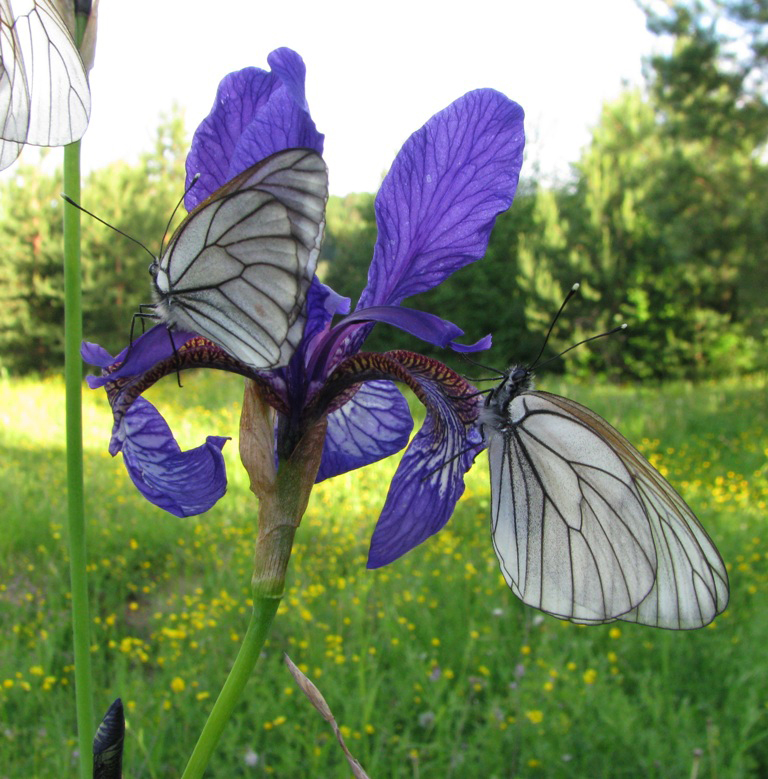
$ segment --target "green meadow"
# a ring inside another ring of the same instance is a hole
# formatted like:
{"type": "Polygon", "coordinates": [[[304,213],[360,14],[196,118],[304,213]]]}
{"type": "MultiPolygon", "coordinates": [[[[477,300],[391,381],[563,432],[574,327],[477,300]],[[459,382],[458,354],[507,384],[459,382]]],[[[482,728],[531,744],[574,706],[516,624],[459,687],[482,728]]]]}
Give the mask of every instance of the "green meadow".
{"type": "MultiPolygon", "coordinates": [[[[680,634],[622,623],[582,628],[541,614],[520,604],[503,583],[489,537],[489,482],[484,456],[469,473],[466,492],[446,529],[388,568],[366,571],[367,544],[396,464],[393,459],[317,486],[296,539],[285,596],[265,651],[206,777],[350,778],[351,774],[330,729],[300,692],[282,662],[285,651],[323,691],[348,744],[373,779],[592,777],[735,779],[768,776],[768,564],[766,518],[768,495],[766,378],[637,389],[541,383],[597,410],[629,437],[685,496],[721,549],[732,581],[729,608],[709,628],[680,634]]],[[[179,775],[240,644],[250,610],[250,573],[257,507],[238,459],[237,436],[242,386],[237,377],[185,374],[181,390],[170,377],[149,395],[167,417],[182,446],[199,445],[209,433],[233,436],[225,448],[230,483],[227,495],[206,515],[180,521],[147,504],[133,488],[120,459],[106,453],[112,418],[103,392],[83,391],[93,670],[97,711],[103,712],[118,695],[125,703],[127,726],[124,772],[127,779],[166,779],[179,775]]],[[[0,538],[0,779],[74,778],[75,725],[65,504],[63,386],[59,380],[3,380],[0,384],[0,502],[4,526],[0,538]]]]}

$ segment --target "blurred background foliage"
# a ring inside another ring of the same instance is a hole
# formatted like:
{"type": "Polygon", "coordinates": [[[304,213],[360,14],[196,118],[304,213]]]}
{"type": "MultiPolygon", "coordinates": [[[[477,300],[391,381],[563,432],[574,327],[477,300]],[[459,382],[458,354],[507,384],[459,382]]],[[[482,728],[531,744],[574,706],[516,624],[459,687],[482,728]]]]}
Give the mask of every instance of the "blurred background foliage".
{"type": "MultiPolygon", "coordinates": [[[[648,27],[671,42],[664,53],[645,62],[645,87],[629,89],[605,107],[567,181],[542,180],[526,169],[513,208],[498,217],[486,256],[434,290],[405,303],[459,323],[471,341],[492,332],[495,349],[483,360],[498,367],[534,359],[566,291],[578,280],[582,291],[569,305],[547,349],[553,355],[577,341],[627,321],[627,335],[576,350],[552,369],[621,380],[705,377],[762,370],[768,365],[762,348],[768,328],[768,273],[764,259],[768,242],[768,93],[768,1],[708,0],[646,2],[648,27]]],[[[0,368],[11,374],[58,371],[62,363],[63,306],[60,179],[22,166],[0,192],[0,368]]],[[[188,148],[180,115],[171,114],[159,128],[154,149],[133,165],[118,163],[90,175],[83,185],[83,205],[157,252],[167,221],[182,193],[184,157],[188,148]]],[[[132,312],[150,299],[149,257],[142,249],[85,216],[83,222],[84,335],[115,353],[128,342],[132,312]]],[[[365,193],[331,198],[328,206],[326,236],[319,273],[323,280],[355,303],[364,285],[376,238],[374,195],[365,193]]],[[[370,349],[425,348],[405,335],[379,325],[368,343],[370,349]]]]}

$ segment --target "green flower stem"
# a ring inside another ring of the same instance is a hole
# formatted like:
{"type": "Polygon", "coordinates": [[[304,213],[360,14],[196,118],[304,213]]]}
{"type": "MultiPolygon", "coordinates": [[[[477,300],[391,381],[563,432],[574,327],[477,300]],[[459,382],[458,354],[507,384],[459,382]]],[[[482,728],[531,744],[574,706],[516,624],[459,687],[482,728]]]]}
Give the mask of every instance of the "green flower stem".
{"type": "Polygon", "coordinates": [[[251,487],[259,500],[259,516],[252,582],[253,612],[243,643],[222,690],[214,705],[181,779],[201,779],[220,737],[242,694],[261,652],[284,592],[286,574],[296,530],[306,509],[312,487],[319,467],[326,427],[324,420],[314,425],[299,442],[290,458],[281,465],[277,474],[274,468],[274,414],[261,397],[257,383],[248,381],[246,387],[241,421],[240,446],[241,459],[251,479],[251,487]]]}
{"type": "MultiPolygon", "coordinates": [[[[263,498],[260,503],[259,522],[259,533],[256,545],[255,564],[253,583],[253,609],[250,622],[242,645],[226,681],[214,705],[181,779],[197,779],[201,778],[224,729],[241,697],[261,652],[284,592],[285,575],[290,557],[296,527],[301,518],[284,514],[280,509],[295,509],[295,501],[291,500],[287,503],[263,498]]],[[[279,486],[287,480],[277,477],[275,493],[280,494],[279,486]]]]}
{"type": "MultiPolygon", "coordinates": [[[[87,562],[83,478],[82,411],[82,361],[80,355],[80,346],[82,339],[82,310],[80,276],[80,212],[65,202],[64,207],[64,276],[65,298],[65,388],[67,489],[72,617],[75,669],[75,687],[81,779],[88,779],[91,771],[90,761],[91,745],[95,723],[91,676],[88,592],[86,566],[87,562]]],[[[64,192],[78,203],[80,199],[80,142],[64,147],[64,192]]]]}
{"type": "Polygon", "coordinates": [[[278,596],[254,597],[253,611],[245,638],[227,679],[216,701],[183,774],[181,779],[197,779],[201,778],[224,729],[240,699],[249,678],[258,659],[282,597],[278,596]]]}
{"type": "MultiPolygon", "coordinates": [[[[65,393],[67,490],[72,618],[75,670],[75,691],[79,754],[79,774],[82,779],[91,777],[91,756],[95,721],[93,701],[90,649],[90,629],[84,499],[82,424],[82,361],[80,355],[80,346],[82,339],[82,310],[80,254],[80,211],[64,202],[63,227],[64,232],[65,360],[65,393]]],[[[80,202],[80,142],[64,147],[63,190],[76,202],[80,202]]],[[[76,16],[76,38],[79,44],[82,39],[87,19],[76,16]]]]}

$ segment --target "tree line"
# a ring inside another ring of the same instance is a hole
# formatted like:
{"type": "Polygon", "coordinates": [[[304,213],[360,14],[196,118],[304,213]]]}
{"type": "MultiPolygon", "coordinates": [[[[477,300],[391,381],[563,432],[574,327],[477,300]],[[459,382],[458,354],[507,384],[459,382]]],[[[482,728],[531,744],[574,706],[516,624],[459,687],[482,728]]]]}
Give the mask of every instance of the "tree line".
{"type": "MultiPolygon", "coordinates": [[[[645,88],[629,89],[605,106],[587,145],[566,182],[550,182],[525,173],[513,207],[498,218],[486,256],[433,291],[405,303],[459,323],[470,341],[492,332],[495,348],[483,361],[496,367],[534,360],[565,294],[576,280],[583,285],[560,319],[545,354],[552,355],[581,340],[628,322],[628,332],[575,350],[551,369],[623,379],[701,378],[766,369],[763,345],[768,328],[768,272],[764,258],[768,244],[768,108],[764,79],[768,57],[768,0],[748,3],[719,0],[663,3],[645,9],[650,29],[672,39],[670,52],[647,61],[645,88]]],[[[14,374],[60,370],[63,349],[63,300],[60,178],[26,166],[0,188],[0,368],[14,374]]],[[[180,196],[187,141],[180,116],[175,115],[162,122],[154,148],[133,165],[118,163],[90,175],[83,186],[83,205],[157,252],[167,221],[180,196]]],[[[85,215],[82,229],[84,336],[115,352],[127,343],[132,313],[150,299],[149,255],[85,215]]],[[[326,236],[319,271],[322,279],[355,302],[364,286],[376,236],[373,194],[357,194],[328,201],[326,236]]],[[[370,349],[425,348],[405,335],[379,325],[369,341],[370,349]]]]}

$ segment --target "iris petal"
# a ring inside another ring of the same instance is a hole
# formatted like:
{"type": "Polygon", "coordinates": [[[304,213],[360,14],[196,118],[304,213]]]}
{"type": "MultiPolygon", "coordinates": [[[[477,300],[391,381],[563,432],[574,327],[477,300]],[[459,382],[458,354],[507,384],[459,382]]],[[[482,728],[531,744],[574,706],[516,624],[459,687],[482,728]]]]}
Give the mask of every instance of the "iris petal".
{"type": "Polygon", "coordinates": [[[523,112],[520,106],[494,90],[484,89],[468,93],[434,116],[406,141],[382,185],[375,202],[378,237],[366,287],[358,304],[357,309],[380,304],[394,304],[438,285],[458,269],[479,259],[485,252],[496,216],[511,206],[517,185],[524,147],[523,112]]]}
{"type": "Polygon", "coordinates": [[[238,172],[245,170],[259,161],[279,151],[292,148],[310,148],[322,154],[324,137],[317,129],[308,112],[295,103],[287,90],[281,89],[272,95],[270,99],[243,131],[232,157],[230,165],[231,170],[238,172]]]}
{"type": "Polygon", "coordinates": [[[204,445],[182,452],[165,421],[151,403],[139,397],[125,415],[109,450],[114,454],[122,450],[126,467],[133,482],[146,499],[168,512],[180,517],[196,515],[209,510],[226,492],[227,481],[224,460],[221,450],[228,438],[209,436],[204,445]]]}
{"type": "Polygon", "coordinates": [[[387,381],[374,381],[364,384],[351,400],[328,416],[328,425],[321,463],[316,482],[371,464],[399,451],[407,444],[413,426],[413,422],[406,400],[393,384],[387,381]]]}
{"type": "Polygon", "coordinates": [[[323,136],[317,132],[309,115],[304,92],[305,67],[301,57],[290,49],[284,48],[272,52],[268,59],[273,72],[251,67],[229,74],[221,82],[211,111],[196,130],[186,164],[187,171],[185,205],[189,212],[236,175],[270,154],[296,146],[307,146],[321,153],[323,136]],[[255,132],[265,133],[259,143],[255,143],[255,132]],[[198,172],[201,178],[190,188],[193,178],[198,172]],[[246,132],[255,123],[254,131],[246,132]],[[277,104],[270,108],[273,99],[277,104]]]}
{"type": "Polygon", "coordinates": [[[443,528],[452,515],[456,504],[464,490],[464,475],[472,465],[475,457],[485,447],[480,434],[471,424],[471,415],[467,416],[468,399],[458,399],[446,394],[439,380],[422,375],[417,378],[427,399],[427,416],[423,425],[410,444],[397,469],[371,540],[368,562],[368,568],[377,568],[391,563],[443,528]]]}

